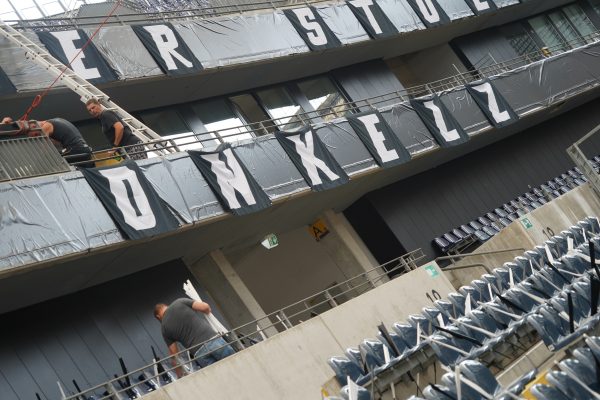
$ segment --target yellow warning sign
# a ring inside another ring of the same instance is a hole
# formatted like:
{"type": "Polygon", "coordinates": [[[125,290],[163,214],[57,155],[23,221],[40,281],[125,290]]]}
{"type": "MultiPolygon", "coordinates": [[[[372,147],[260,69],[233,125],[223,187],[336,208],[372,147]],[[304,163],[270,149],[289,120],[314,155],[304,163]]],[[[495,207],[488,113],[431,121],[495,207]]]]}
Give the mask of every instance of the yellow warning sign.
{"type": "Polygon", "coordinates": [[[321,240],[324,237],[330,232],[322,219],[319,219],[316,221],[308,227],[310,233],[315,239],[317,241],[321,240]]]}

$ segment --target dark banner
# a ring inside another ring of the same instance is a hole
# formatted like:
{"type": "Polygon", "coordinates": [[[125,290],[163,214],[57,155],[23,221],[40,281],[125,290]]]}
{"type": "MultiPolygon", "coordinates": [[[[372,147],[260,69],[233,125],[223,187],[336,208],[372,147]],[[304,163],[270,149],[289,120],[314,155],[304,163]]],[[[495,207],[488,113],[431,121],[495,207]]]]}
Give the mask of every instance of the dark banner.
{"type": "Polygon", "coordinates": [[[306,181],[311,187],[313,191],[319,191],[326,190],[347,183],[349,179],[346,173],[329,152],[316,134],[307,126],[304,130],[293,132],[276,132],[275,136],[294,164],[306,181]]]}
{"type": "Polygon", "coordinates": [[[365,30],[366,30],[370,37],[375,39],[388,37],[399,33],[393,24],[382,10],[380,6],[373,0],[348,0],[346,2],[349,7],[365,30]]]}
{"type": "Polygon", "coordinates": [[[187,74],[203,70],[201,63],[196,58],[171,23],[162,23],[164,24],[142,25],[131,25],[134,31],[160,67],[163,72],[168,75],[180,75],[187,74]]]}
{"type": "Polygon", "coordinates": [[[204,177],[224,208],[236,215],[243,215],[262,210],[270,206],[271,201],[232,149],[229,144],[219,146],[215,151],[187,151],[191,159],[204,177]]]}
{"type": "Polygon", "coordinates": [[[4,71],[0,68],[0,95],[6,95],[11,94],[16,92],[16,88],[15,87],[8,77],[4,71]]]}
{"type": "Polygon", "coordinates": [[[417,14],[423,23],[428,28],[430,28],[449,23],[450,19],[441,7],[436,0],[406,0],[417,14]]]}
{"type": "Polygon", "coordinates": [[[391,129],[381,114],[377,111],[354,114],[347,116],[347,119],[353,129],[365,145],[378,164],[382,167],[389,167],[405,163],[412,158],[409,153],[391,129]]]}
{"type": "Polygon", "coordinates": [[[483,14],[497,10],[497,7],[493,0],[465,0],[465,1],[475,15],[479,15],[483,14]]]}
{"type": "Polygon", "coordinates": [[[468,135],[441,101],[437,95],[431,98],[410,100],[410,104],[417,113],[433,136],[435,137],[440,146],[447,147],[461,144],[469,140],[468,135]]]}
{"type": "Polygon", "coordinates": [[[308,47],[313,51],[334,48],[341,45],[340,41],[326,24],[315,7],[306,7],[302,8],[288,9],[283,10],[285,15],[305,42],[308,47]]]}
{"type": "Polygon", "coordinates": [[[179,225],[176,219],[166,207],[137,164],[130,160],[115,166],[99,168],[80,169],[85,178],[125,236],[132,240],[150,237],[176,229],[179,225]]]}
{"type": "Polygon", "coordinates": [[[519,118],[512,108],[500,93],[490,81],[487,79],[482,82],[469,84],[465,87],[469,93],[494,127],[499,128],[510,124],[518,120],[519,118]]]}
{"type": "Polygon", "coordinates": [[[87,43],[89,39],[86,33],[80,29],[76,30],[70,30],[54,32],[42,31],[36,32],[39,38],[51,55],[58,59],[62,63],[69,66],[74,72],[82,78],[94,83],[101,83],[117,80],[117,75],[104,59],[96,48],[91,42],[80,55],[74,58],[83,46],[87,43]]]}

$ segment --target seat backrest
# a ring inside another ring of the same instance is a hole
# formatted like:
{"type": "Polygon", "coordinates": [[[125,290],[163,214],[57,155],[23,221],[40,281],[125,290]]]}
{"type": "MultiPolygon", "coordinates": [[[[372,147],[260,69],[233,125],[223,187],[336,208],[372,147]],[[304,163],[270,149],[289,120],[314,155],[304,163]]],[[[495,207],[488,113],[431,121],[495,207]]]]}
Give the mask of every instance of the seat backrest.
{"type": "Polygon", "coordinates": [[[406,344],[408,349],[412,349],[417,346],[417,332],[416,328],[412,325],[404,323],[394,323],[392,328],[398,335],[406,344]]]}
{"type": "Polygon", "coordinates": [[[567,375],[565,372],[555,370],[547,374],[546,378],[551,385],[557,387],[561,392],[567,396],[572,399],[585,399],[590,398],[590,393],[586,390],[578,383],[567,375]]]}
{"type": "Polygon", "coordinates": [[[549,386],[541,384],[537,384],[531,387],[531,393],[539,400],[571,400],[559,390],[554,387],[549,386]]]}
{"type": "Polygon", "coordinates": [[[334,372],[338,381],[341,386],[346,385],[348,375],[355,383],[362,375],[362,371],[354,362],[350,361],[347,357],[343,356],[337,356],[331,357],[328,361],[328,363],[334,372]]]}
{"type": "Polygon", "coordinates": [[[466,360],[460,363],[460,371],[466,378],[475,383],[485,391],[493,396],[502,391],[502,388],[492,372],[484,365],[481,362],[473,360],[466,360]]]}

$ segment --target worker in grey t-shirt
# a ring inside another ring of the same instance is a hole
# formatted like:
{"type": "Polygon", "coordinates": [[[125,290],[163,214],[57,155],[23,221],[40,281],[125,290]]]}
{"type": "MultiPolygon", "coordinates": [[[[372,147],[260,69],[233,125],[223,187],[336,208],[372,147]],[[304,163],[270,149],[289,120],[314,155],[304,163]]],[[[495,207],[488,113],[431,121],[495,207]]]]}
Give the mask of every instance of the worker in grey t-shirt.
{"type": "MultiPolygon", "coordinates": [[[[154,314],[161,323],[162,334],[171,355],[177,354],[179,350],[177,345],[178,341],[184,348],[188,349],[199,364],[204,367],[213,363],[234,353],[234,351],[212,327],[206,317],[211,311],[211,307],[206,303],[185,298],[181,298],[174,301],[168,306],[162,303],[155,305],[154,314]]],[[[179,366],[176,371],[179,378],[184,374],[179,366]]],[[[177,367],[177,360],[173,356],[172,361],[173,365],[177,367]]]]}

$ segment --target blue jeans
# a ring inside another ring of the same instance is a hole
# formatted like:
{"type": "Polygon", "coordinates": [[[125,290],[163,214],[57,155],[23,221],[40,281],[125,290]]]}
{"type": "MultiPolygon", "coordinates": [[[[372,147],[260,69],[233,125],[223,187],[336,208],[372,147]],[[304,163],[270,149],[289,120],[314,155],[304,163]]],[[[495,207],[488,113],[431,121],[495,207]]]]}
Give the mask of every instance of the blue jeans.
{"type": "Polygon", "coordinates": [[[227,344],[225,340],[221,337],[218,337],[211,340],[200,346],[200,348],[195,352],[194,358],[196,358],[196,362],[202,367],[205,367],[214,363],[215,362],[233,354],[235,352],[231,346],[227,344]]]}

